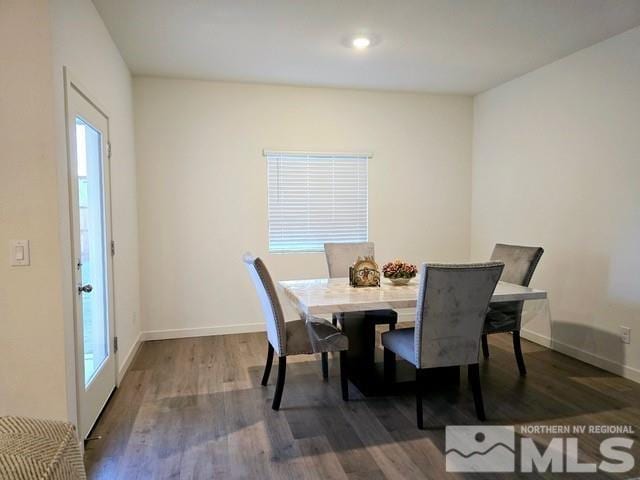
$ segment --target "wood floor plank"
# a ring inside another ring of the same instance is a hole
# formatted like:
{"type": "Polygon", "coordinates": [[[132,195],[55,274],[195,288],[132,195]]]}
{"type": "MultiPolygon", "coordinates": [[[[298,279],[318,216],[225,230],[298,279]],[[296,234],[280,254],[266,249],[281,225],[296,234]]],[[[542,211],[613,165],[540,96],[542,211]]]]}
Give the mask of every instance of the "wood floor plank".
{"type": "Polygon", "coordinates": [[[184,417],[185,439],[184,450],[180,465],[180,478],[189,479],[212,478],[226,478],[230,473],[228,442],[225,419],[226,415],[223,382],[222,357],[222,347],[222,337],[201,337],[194,343],[193,380],[193,386],[195,393],[192,405],[186,409],[184,417]]]}
{"type": "MultiPolygon", "coordinates": [[[[266,353],[265,333],[242,334],[144,342],[118,390],[114,394],[92,433],[102,438],[86,443],[85,459],[90,479],[355,479],[411,478],[446,479],[452,478],[493,479],[493,474],[449,474],[445,472],[445,429],[447,425],[478,425],[464,368],[460,386],[425,385],[424,406],[426,431],[415,428],[415,402],[412,394],[366,399],[350,384],[350,403],[341,400],[337,358],[330,355],[330,378],[323,382],[318,356],[295,356],[287,361],[287,378],[280,412],[271,411],[278,362],[277,358],[267,387],[260,386],[266,353]]],[[[489,425],[629,425],[640,433],[640,385],[524,340],[523,349],[528,370],[526,379],[519,376],[509,335],[490,335],[491,358],[481,361],[481,379],[489,425]]],[[[581,462],[599,459],[599,443],[606,435],[579,435],[581,462]]],[[[552,438],[543,434],[526,435],[543,446],[552,438]]],[[[640,460],[640,440],[635,432],[633,454],[640,460]]],[[[640,476],[640,464],[624,477],[640,476]]],[[[616,478],[599,472],[589,478],[616,478]]],[[[518,474],[503,474],[499,478],[518,478],[518,474]]],[[[563,479],[581,478],[577,475],[563,474],[563,479]]],[[[526,478],[550,477],[533,473],[526,478]]]]}
{"type": "Polygon", "coordinates": [[[309,478],[316,480],[345,480],[348,478],[329,442],[325,436],[319,436],[315,437],[309,437],[297,440],[298,447],[302,454],[305,462],[305,466],[309,474],[309,478]]]}
{"type": "Polygon", "coordinates": [[[378,420],[368,407],[365,401],[358,401],[339,406],[345,417],[363,443],[367,451],[371,454],[379,468],[388,478],[418,479],[423,478],[424,475],[399,444],[395,442],[392,436],[378,420]]]}
{"type": "Polygon", "coordinates": [[[91,433],[91,437],[100,439],[87,442],[85,449],[85,456],[87,463],[92,469],[87,473],[91,478],[100,479],[109,479],[112,471],[119,469],[119,464],[124,457],[125,449],[132,431],[135,420],[141,405],[145,390],[150,379],[149,372],[142,370],[133,370],[123,380],[119,388],[114,394],[104,411],[101,419],[91,433]]]}

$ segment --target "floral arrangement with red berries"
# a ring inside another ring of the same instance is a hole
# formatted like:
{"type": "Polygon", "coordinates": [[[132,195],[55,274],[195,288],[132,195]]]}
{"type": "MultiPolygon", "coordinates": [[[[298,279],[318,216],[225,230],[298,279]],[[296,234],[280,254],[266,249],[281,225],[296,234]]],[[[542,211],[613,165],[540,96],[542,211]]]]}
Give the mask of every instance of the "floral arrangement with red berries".
{"type": "Polygon", "coordinates": [[[399,260],[394,260],[393,262],[389,262],[383,265],[382,270],[384,277],[392,279],[404,278],[405,279],[410,279],[416,276],[418,270],[416,266],[412,264],[399,260]]]}

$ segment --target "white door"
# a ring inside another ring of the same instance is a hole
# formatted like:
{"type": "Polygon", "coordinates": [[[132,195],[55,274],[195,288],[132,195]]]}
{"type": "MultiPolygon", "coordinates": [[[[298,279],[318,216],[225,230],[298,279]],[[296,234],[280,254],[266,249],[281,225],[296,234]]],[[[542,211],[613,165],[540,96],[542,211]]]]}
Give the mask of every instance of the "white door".
{"type": "Polygon", "coordinates": [[[67,95],[70,160],[69,168],[70,184],[74,287],[75,301],[76,358],[79,430],[82,438],[86,438],[116,385],[116,365],[114,347],[114,329],[110,215],[108,135],[108,118],[79,89],[72,81],[67,86],[67,95]]]}

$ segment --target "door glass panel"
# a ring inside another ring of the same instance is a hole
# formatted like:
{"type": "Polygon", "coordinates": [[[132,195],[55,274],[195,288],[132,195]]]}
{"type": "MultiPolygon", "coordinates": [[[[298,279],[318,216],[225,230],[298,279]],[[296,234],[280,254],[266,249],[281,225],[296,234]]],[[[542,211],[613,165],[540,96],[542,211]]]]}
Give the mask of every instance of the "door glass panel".
{"type": "Polygon", "coordinates": [[[81,294],[84,352],[84,376],[85,388],[90,383],[109,354],[106,279],[106,250],[105,246],[102,162],[102,134],[80,117],[76,117],[77,169],[80,238],[80,253],[78,277],[85,289],[81,294]]]}

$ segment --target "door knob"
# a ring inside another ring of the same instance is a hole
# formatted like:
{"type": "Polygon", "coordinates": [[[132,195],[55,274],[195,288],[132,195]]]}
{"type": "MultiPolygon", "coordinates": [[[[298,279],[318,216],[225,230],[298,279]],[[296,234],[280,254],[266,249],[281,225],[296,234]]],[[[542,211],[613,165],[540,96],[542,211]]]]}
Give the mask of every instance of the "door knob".
{"type": "Polygon", "coordinates": [[[79,286],[78,289],[78,293],[80,294],[84,292],[84,293],[88,293],[92,292],[93,288],[91,284],[85,284],[87,285],[79,286]]]}

